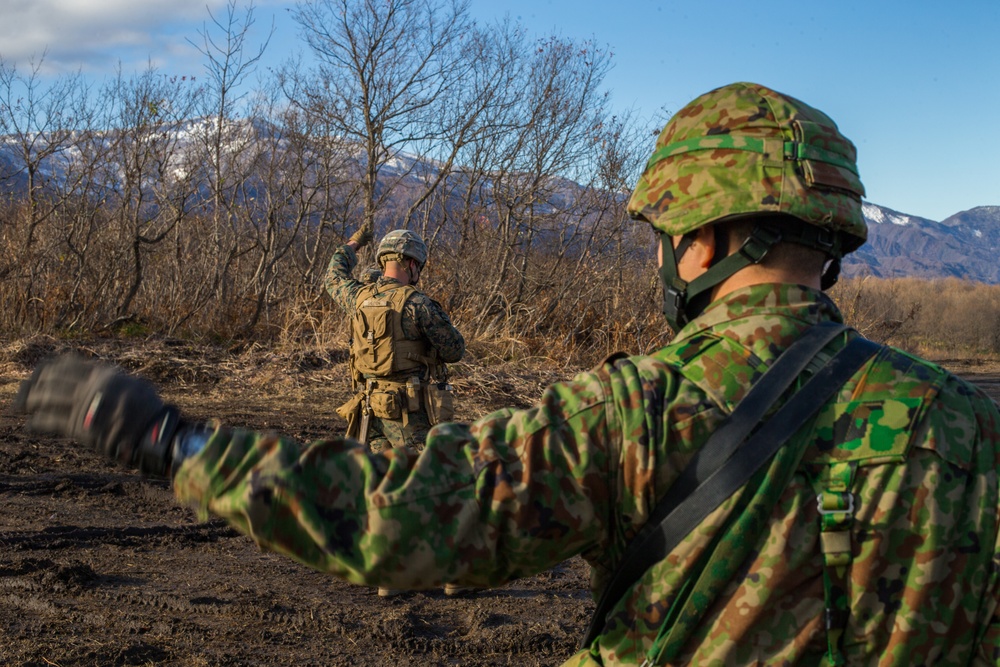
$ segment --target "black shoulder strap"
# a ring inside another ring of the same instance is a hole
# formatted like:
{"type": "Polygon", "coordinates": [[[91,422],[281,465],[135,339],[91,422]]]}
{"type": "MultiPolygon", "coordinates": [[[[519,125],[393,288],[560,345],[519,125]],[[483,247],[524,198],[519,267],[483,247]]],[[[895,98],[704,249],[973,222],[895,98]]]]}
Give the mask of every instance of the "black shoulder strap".
{"type": "Polygon", "coordinates": [[[747,440],[747,436],[760,424],[761,419],[825,345],[847,328],[843,325],[829,322],[817,324],[785,351],[754,385],[725,422],[714,432],[661,499],[647,522],[628,546],[617,569],[604,589],[581,647],[589,647],[605,626],[607,614],[652,564],[663,558],[706,517],[749,480],[752,476],[859,368],[879,350],[880,346],[861,337],[854,338],[844,347],[747,440]]]}

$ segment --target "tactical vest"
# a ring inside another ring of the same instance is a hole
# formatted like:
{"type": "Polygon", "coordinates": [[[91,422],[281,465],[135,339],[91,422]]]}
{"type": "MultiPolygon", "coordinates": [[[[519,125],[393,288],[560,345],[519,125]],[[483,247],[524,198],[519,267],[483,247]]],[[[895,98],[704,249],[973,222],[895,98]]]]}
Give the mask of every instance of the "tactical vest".
{"type": "Polygon", "coordinates": [[[416,290],[411,286],[374,284],[361,287],[356,298],[356,307],[351,323],[351,361],[355,377],[372,378],[389,378],[395,376],[410,375],[427,368],[426,363],[431,351],[424,340],[407,340],[402,329],[403,308],[406,301],[416,290]]]}
{"type": "MultiPolygon", "coordinates": [[[[885,346],[847,385],[853,392],[841,392],[821,409],[814,420],[788,441],[767,472],[769,478],[785,465],[805,472],[813,485],[819,513],[826,605],[827,665],[841,665],[847,662],[842,641],[850,613],[849,570],[852,559],[851,530],[855,505],[871,499],[854,497],[852,490],[857,469],[871,465],[904,463],[927,411],[948,377],[942,368],[885,346]],[[920,380],[902,397],[888,379],[903,374],[920,380]]],[[[737,509],[718,529],[713,546],[692,571],[683,573],[684,581],[666,614],[665,620],[646,658],[650,665],[671,663],[729,581],[739,576],[733,565],[753,556],[748,552],[760,531],[768,530],[759,518],[770,516],[782,490],[750,482],[737,492],[737,509]]],[[[735,341],[706,332],[661,350],[655,355],[697,386],[728,415],[747,388],[747,379],[761,376],[768,368],[752,351],[735,341]],[[725,388],[736,386],[745,389],[736,393],[725,388]]],[[[809,374],[828,361],[834,351],[823,350],[813,362],[809,374]]],[[[592,664],[583,650],[578,664],[592,664]]]]}

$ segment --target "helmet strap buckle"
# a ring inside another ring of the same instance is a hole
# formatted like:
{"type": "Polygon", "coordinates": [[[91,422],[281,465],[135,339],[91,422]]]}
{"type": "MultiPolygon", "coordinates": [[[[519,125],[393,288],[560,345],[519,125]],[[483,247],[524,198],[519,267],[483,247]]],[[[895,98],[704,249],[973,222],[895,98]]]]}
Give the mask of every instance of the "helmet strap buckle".
{"type": "MultiPolygon", "coordinates": [[[[663,313],[668,323],[675,332],[679,330],[687,323],[688,319],[685,312],[687,301],[687,290],[688,284],[679,277],[677,267],[677,255],[670,235],[660,231],[661,256],[660,277],[663,288],[663,313]]],[[[683,239],[678,249],[682,255],[691,243],[691,239],[683,239]]]]}
{"type": "Polygon", "coordinates": [[[781,231],[773,227],[766,225],[757,225],[739,248],[738,253],[744,257],[752,264],[757,264],[762,261],[769,251],[774,245],[782,240],[782,235],[781,231]]]}
{"type": "Polygon", "coordinates": [[[664,295],[663,312],[665,317],[672,328],[676,331],[686,325],[688,321],[685,311],[687,299],[686,290],[680,289],[673,285],[664,284],[664,295]]]}
{"type": "Polygon", "coordinates": [[[828,255],[833,254],[836,244],[836,234],[832,229],[822,228],[817,228],[817,234],[815,240],[816,248],[828,254],[828,255]]]}

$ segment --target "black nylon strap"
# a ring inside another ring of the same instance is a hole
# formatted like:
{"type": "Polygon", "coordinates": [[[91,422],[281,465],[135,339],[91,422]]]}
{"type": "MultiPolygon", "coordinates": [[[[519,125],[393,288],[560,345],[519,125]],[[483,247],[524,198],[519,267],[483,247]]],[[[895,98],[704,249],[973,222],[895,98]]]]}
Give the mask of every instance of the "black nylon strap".
{"type": "Polygon", "coordinates": [[[817,324],[786,351],[751,389],[722,426],[717,429],[660,501],[647,522],[628,546],[619,566],[602,594],[581,647],[589,647],[606,624],[606,615],[652,564],[667,554],[705,518],[747,481],[858,369],[880,349],[879,345],[860,337],[853,339],[842,349],[741,446],[747,436],[759,423],[765,413],[801,373],[820,350],[847,327],[832,323],[817,324]]]}
{"type": "Polygon", "coordinates": [[[832,322],[824,322],[813,326],[783,353],[751,388],[726,420],[712,435],[701,449],[693,455],[687,466],[665,495],[637,537],[641,539],[648,526],[650,532],[672,507],[678,504],[685,498],[713,471],[721,466],[760,423],[767,412],[801,374],[817,354],[834,338],[847,329],[844,325],[832,322]]]}

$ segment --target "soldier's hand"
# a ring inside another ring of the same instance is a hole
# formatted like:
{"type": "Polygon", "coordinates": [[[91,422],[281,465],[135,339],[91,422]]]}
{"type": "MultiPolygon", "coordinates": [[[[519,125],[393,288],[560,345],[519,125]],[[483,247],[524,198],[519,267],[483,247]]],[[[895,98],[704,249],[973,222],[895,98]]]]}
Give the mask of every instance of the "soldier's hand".
{"type": "Polygon", "coordinates": [[[349,238],[349,243],[353,244],[356,250],[362,248],[374,240],[373,232],[370,226],[364,225],[349,238]]]}
{"type": "Polygon", "coordinates": [[[121,463],[138,468],[149,474],[167,475],[170,465],[170,442],[179,422],[177,410],[164,404],[151,384],[144,380],[127,374],[119,367],[87,360],[74,353],[40,362],[29,379],[22,382],[14,403],[15,409],[30,415],[27,426],[33,430],[72,438],[121,463]]]}

